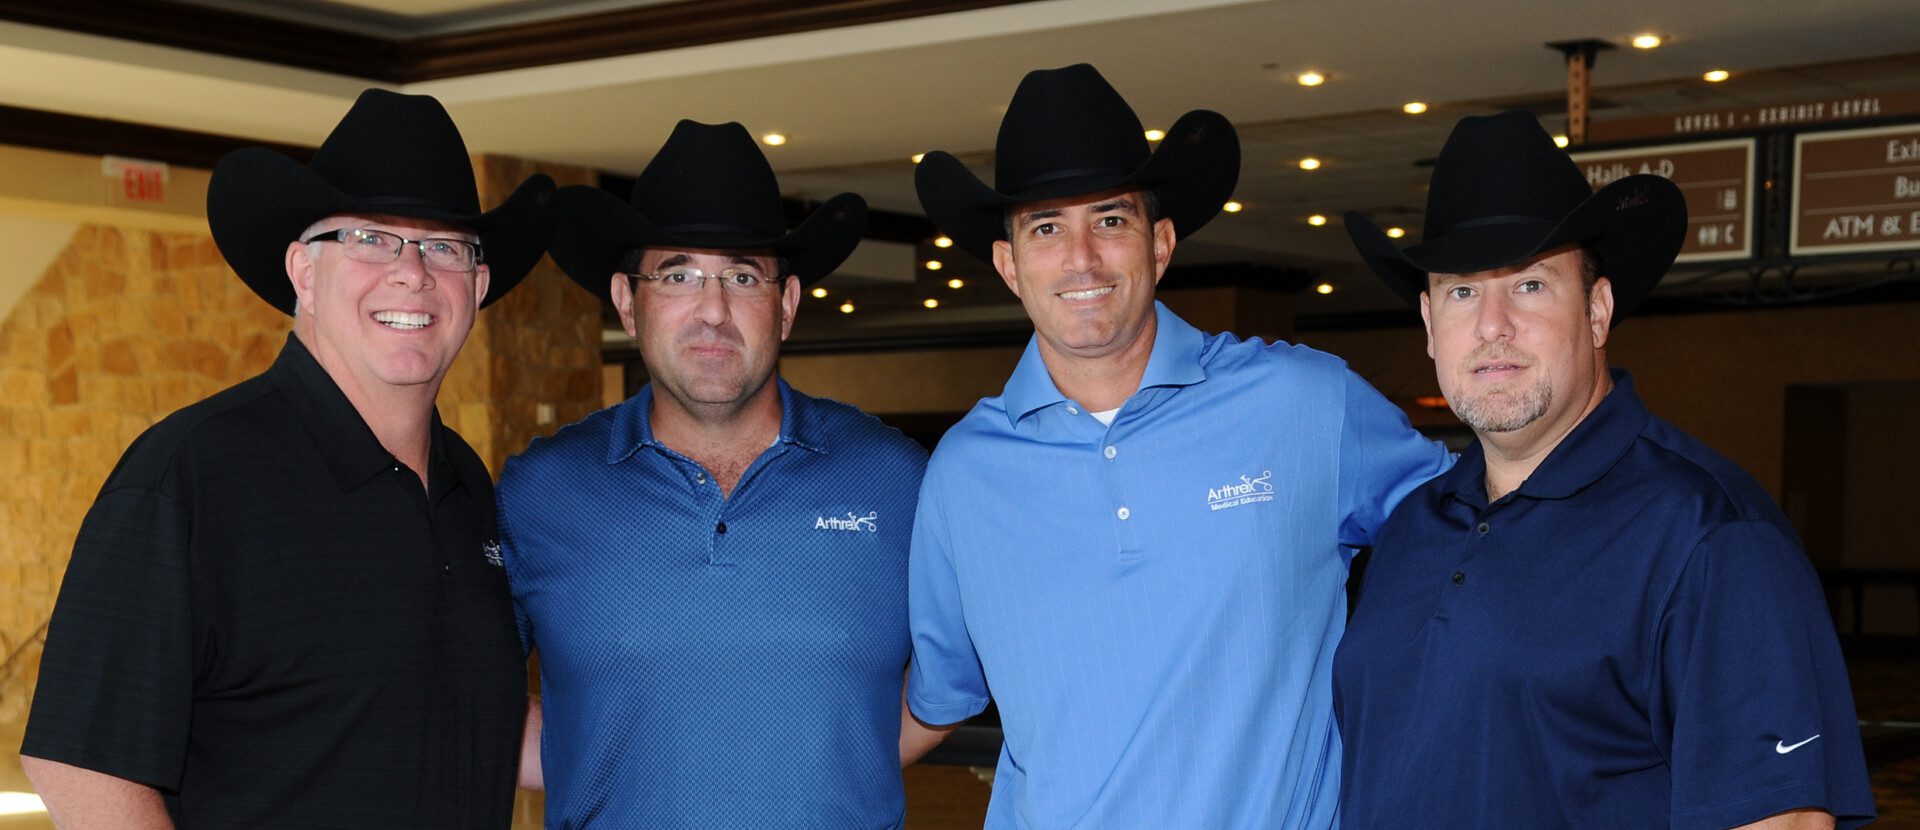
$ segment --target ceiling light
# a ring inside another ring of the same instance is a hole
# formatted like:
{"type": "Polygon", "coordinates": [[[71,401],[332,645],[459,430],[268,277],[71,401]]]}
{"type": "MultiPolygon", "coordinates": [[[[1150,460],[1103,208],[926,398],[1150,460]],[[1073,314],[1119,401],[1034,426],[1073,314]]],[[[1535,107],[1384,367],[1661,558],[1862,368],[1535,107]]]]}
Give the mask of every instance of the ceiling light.
{"type": "Polygon", "coordinates": [[[926,154],[924,153],[915,153],[910,158],[914,164],[919,164],[924,158],[926,154]]]}
{"type": "Polygon", "coordinates": [[[949,236],[942,235],[935,237],[932,241],[934,246],[938,248],[948,248],[953,245],[953,241],[949,236]]]}
{"type": "Polygon", "coordinates": [[[963,288],[965,284],[963,280],[959,278],[954,278],[947,281],[947,286],[951,289],[959,289],[963,288]]]}
{"type": "Polygon", "coordinates": [[[1144,136],[1150,142],[1156,142],[1162,140],[1165,136],[1164,131],[1156,129],[1150,129],[1145,131],[1144,136]]]}
{"type": "Polygon", "coordinates": [[[1568,137],[1563,134],[1556,134],[1553,140],[1557,147],[1564,148],[1568,147],[1570,142],[1568,137]]]}
{"type": "Polygon", "coordinates": [[[850,314],[856,309],[854,305],[850,300],[844,302],[839,306],[839,310],[843,313],[850,314]]]}
{"type": "Polygon", "coordinates": [[[762,136],[763,142],[770,146],[779,146],[787,143],[787,137],[779,133],[769,133],[762,136]]]}
{"type": "Polygon", "coordinates": [[[926,308],[931,309],[937,308],[940,304],[938,299],[932,298],[928,298],[923,301],[922,305],[926,308]]]}
{"type": "Polygon", "coordinates": [[[1414,115],[1422,114],[1427,111],[1428,105],[1422,102],[1416,101],[1405,103],[1402,108],[1404,113],[1414,115]]]}
{"type": "Polygon", "coordinates": [[[1296,80],[1300,85],[1310,87],[1318,86],[1324,83],[1326,79],[1324,75],[1315,71],[1310,70],[1297,75],[1296,80]]]}
{"type": "Polygon", "coordinates": [[[924,262],[924,266],[927,270],[934,271],[940,270],[943,266],[942,262],[938,260],[928,260],[924,262]]]}
{"type": "Polygon", "coordinates": [[[1223,204],[1222,211],[1229,213],[1237,213],[1243,210],[1244,206],[1241,202],[1230,200],[1223,204]]]}
{"type": "Polygon", "coordinates": [[[1731,76],[1728,71],[1721,69],[1714,69],[1703,74],[1703,80],[1710,83],[1718,83],[1726,80],[1731,76]]]}
{"type": "Polygon", "coordinates": [[[1299,160],[1298,165],[1301,169],[1310,171],[1318,169],[1322,163],[1318,158],[1312,157],[1307,157],[1299,160]]]}
{"type": "Polygon", "coordinates": [[[1306,220],[1308,224],[1317,227],[1327,225],[1328,219],[1326,216],[1319,214],[1314,214],[1309,216],[1306,220]]]}
{"type": "Polygon", "coordinates": [[[1315,286],[1315,292],[1322,295],[1327,295],[1332,293],[1335,291],[1333,284],[1323,282],[1315,286]]]}
{"type": "Polygon", "coordinates": [[[828,290],[822,287],[815,287],[811,293],[814,298],[824,298],[828,296],[828,290]]]}
{"type": "Polygon", "coordinates": [[[1650,33],[1645,33],[1633,37],[1631,40],[1631,45],[1638,49],[1649,50],[1656,48],[1662,45],[1663,39],[1658,35],[1650,33]]]}
{"type": "Polygon", "coordinates": [[[1385,232],[1388,237],[1393,238],[1403,238],[1406,232],[1403,228],[1397,227],[1388,227],[1385,232]]]}

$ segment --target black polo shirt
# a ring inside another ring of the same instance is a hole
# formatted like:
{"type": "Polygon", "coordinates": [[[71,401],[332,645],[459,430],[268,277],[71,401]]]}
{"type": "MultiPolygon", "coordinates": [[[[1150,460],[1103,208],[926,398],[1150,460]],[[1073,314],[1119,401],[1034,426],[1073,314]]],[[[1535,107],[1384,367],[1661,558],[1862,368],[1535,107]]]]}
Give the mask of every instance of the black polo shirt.
{"type": "Polygon", "coordinates": [[[51,623],[22,752],[158,787],[182,827],[505,827],[509,825],[526,696],[524,663],[494,536],[492,482],[470,447],[434,417],[428,488],[381,445],[338,387],[296,338],[291,338],[269,371],[165,418],[127,449],[81,526],[51,623]]]}

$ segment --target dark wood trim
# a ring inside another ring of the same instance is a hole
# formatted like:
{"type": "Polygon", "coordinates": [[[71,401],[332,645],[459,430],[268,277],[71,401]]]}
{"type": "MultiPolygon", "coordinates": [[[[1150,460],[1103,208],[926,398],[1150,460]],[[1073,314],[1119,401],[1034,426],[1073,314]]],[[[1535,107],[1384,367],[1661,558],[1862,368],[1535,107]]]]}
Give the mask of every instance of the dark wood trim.
{"type": "Polygon", "coordinates": [[[1024,3],[1034,0],[690,0],[409,39],[376,37],[167,0],[0,0],[0,20],[29,24],[339,74],[384,83],[399,84],[897,20],[1024,3]]]}
{"type": "Polygon", "coordinates": [[[245,146],[261,146],[281,152],[303,163],[309,161],[315,148],[117,121],[4,106],[0,106],[0,144],[90,155],[117,155],[163,162],[174,165],[209,169],[227,152],[245,146]]]}

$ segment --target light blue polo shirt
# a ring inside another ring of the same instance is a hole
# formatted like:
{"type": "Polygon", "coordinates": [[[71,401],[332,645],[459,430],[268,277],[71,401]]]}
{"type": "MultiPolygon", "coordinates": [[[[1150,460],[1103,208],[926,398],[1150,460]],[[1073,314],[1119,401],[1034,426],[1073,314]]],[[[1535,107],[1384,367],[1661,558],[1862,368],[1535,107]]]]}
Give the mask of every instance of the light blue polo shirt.
{"type": "Polygon", "coordinates": [[[1032,342],[1000,397],[983,400],[944,437],[927,470],[914,529],[910,584],[914,653],[908,696],[914,715],[935,725],[964,719],[997,700],[1005,736],[986,824],[990,828],[1141,827],[1330,827],[1338,814],[1340,759],[1331,713],[1330,665],[1345,616],[1344,582],[1353,548],[1369,544],[1390,510],[1413,488],[1449,467],[1451,454],[1412,431],[1403,413],[1333,357],[1301,346],[1203,334],[1156,303],[1157,335],[1142,382],[1108,428],[1057,390],[1032,342]]]}
{"type": "Polygon", "coordinates": [[[539,650],[545,722],[541,749],[548,827],[671,828],[892,828],[902,823],[904,800],[898,757],[901,683],[910,652],[906,606],[907,550],[925,452],[911,440],[852,407],[800,394],[780,381],[783,416],[778,439],[753,462],[727,499],[701,465],[655,441],[648,417],[653,388],[535,443],[505,465],[498,488],[501,549],[526,644],[539,650]]]}

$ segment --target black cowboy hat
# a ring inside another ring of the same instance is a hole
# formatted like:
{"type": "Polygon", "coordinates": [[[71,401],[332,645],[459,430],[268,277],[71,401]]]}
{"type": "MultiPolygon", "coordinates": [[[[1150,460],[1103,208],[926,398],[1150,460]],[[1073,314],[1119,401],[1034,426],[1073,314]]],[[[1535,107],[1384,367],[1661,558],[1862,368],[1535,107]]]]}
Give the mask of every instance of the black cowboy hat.
{"type": "Polygon", "coordinates": [[[1462,274],[1504,267],[1571,243],[1587,243],[1598,257],[1601,274],[1612,282],[1616,321],[1648,294],[1673,262],[1686,238],[1687,211],[1680,189],[1665,177],[1643,174],[1624,177],[1595,192],[1577,166],[1528,112],[1516,110],[1495,115],[1466,117],[1456,125],[1434,165],[1421,242],[1402,251],[1368,218],[1354,211],[1345,215],[1345,227],[1363,259],[1401,298],[1417,308],[1430,272],[1462,274]]]}
{"type": "Polygon", "coordinates": [[[292,314],[296,297],[283,263],[287,247],[306,228],[324,217],[345,213],[400,216],[465,226],[478,235],[491,283],[481,307],[494,302],[516,285],[539,262],[551,232],[554,183],[544,174],[531,175],[500,206],[483,214],[480,209],[473,166],[457,129],[441,103],[431,97],[368,88],[358,99],[305,166],[275,151],[252,146],[230,152],[214,166],[208,187],[207,214],[213,238],[231,267],[253,291],[283,313],[292,314]]]}
{"type": "Polygon", "coordinates": [[[1231,197],[1239,173],[1240,153],[1236,132],[1222,114],[1198,109],[1179,117],[1156,148],[1150,148],[1137,115],[1093,66],[1078,64],[1058,69],[1030,71],[1021,81],[1002,120],[995,147],[995,184],[990,188],[950,153],[928,152],[917,167],[915,179],[919,198],[928,215],[962,249],[990,263],[993,242],[1005,239],[1004,211],[1016,204],[1088,194],[1130,185],[1155,192],[1160,216],[1172,219],[1177,237],[1187,237],[1210,221],[1231,197]]]}
{"type": "Polygon", "coordinates": [[[752,136],[737,122],[713,125],[682,119],[635,182],[630,205],[598,187],[567,186],[557,192],[559,223],[549,251],[568,276],[593,293],[607,300],[612,276],[633,249],[649,247],[738,249],[768,249],[787,260],[790,271],[806,286],[828,275],[855,250],[866,228],[867,203],[854,193],[841,193],[817,207],[809,217],[790,232],[786,229],[783,205],[775,174],[752,136]]]}

